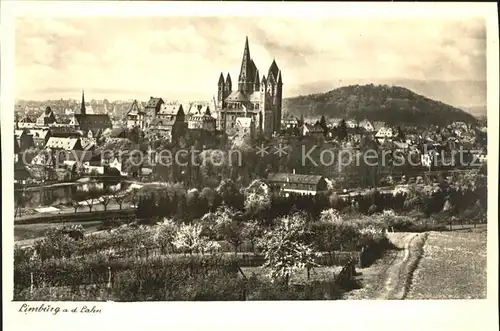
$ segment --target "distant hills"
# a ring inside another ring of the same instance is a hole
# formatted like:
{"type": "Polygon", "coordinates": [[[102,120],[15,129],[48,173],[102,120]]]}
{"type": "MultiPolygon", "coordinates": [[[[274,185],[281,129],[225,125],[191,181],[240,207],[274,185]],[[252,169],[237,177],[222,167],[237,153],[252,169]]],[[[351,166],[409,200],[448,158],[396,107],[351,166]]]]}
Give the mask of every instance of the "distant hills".
{"type": "Polygon", "coordinates": [[[334,89],[325,93],[312,94],[283,99],[283,113],[306,117],[317,116],[323,116],[333,118],[346,118],[360,120],[383,121],[391,125],[415,125],[419,126],[438,125],[446,125],[455,121],[461,121],[472,124],[477,123],[477,119],[466,111],[426,97],[403,87],[395,86],[368,84],[370,85],[351,85],[334,89]]]}
{"type": "Polygon", "coordinates": [[[480,118],[485,118],[487,115],[487,107],[485,106],[479,106],[471,107],[465,106],[460,108],[468,112],[475,117],[480,118]]]}

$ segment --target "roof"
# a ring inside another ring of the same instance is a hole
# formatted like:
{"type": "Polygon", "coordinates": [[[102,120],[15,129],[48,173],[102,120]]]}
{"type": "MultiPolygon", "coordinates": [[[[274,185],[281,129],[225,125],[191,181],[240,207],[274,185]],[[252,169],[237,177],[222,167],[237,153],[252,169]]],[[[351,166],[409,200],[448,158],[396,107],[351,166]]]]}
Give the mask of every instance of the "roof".
{"type": "Polygon", "coordinates": [[[255,101],[259,101],[261,100],[261,96],[259,91],[254,91],[256,92],[251,93],[248,97],[249,100],[255,102],[255,101]]]}
{"type": "Polygon", "coordinates": [[[139,113],[143,113],[143,112],[140,108],[138,103],[135,99],[131,106],[127,114],[128,115],[138,115],[139,113]]]}
{"type": "Polygon", "coordinates": [[[376,131],[377,131],[384,127],[385,125],[385,123],[380,121],[376,121],[372,123],[373,126],[376,131]]]}
{"type": "Polygon", "coordinates": [[[150,97],[150,99],[147,103],[145,108],[152,108],[157,109],[161,104],[165,104],[164,103],[163,99],[159,98],[150,97]]]}
{"type": "Polygon", "coordinates": [[[54,149],[59,149],[70,150],[77,149],[81,147],[80,140],[79,138],[66,138],[50,137],[46,143],[46,147],[54,149]]]}
{"type": "Polygon", "coordinates": [[[247,96],[240,91],[234,91],[226,98],[226,102],[248,102],[249,100],[247,96]]]}
{"type": "Polygon", "coordinates": [[[78,137],[81,135],[72,127],[53,127],[49,129],[50,135],[52,137],[78,137]]]}
{"type": "Polygon", "coordinates": [[[304,125],[310,133],[311,132],[319,132],[323,133],[324,131],[322,127],[320,126],[315,125],[311,125],[306,123],[305,125],[304,123],[304,125]]]}
{"type": "Polygon", "coordinates": [[[112,128],[112,123],[110,117],[106,114],[74,114],[75,118],[77,122],[81,129],[85,131],[89,130],[93,130],[102,129],[112,128]]]}
{"type": "Polygon", "coordinates": [[[182,104],[162,104],[162,105],[158,113],[158,115],[177,115],[179,111],[183,110],[182,104]]]}
{"type": "Polygon", "coordinates": [[[210,115],[209,115],[205,113],[197,113],[199,114],[195,114],[189,115],[188,121],[215,121],[216,119],[210,115]]]}
{"type": "Polygon", "coordinates": [[[267,179],[270,182],[277,182],[281,183],[285,182],[298,183],[316,185],[324,178],[322,176],[318,175],[291,174],[289,173],[270,173],[267,179]]]}
{"type": "Polygon", "coordinates": [[[33,138],[38,138],[45,139],[46,136],[49,131],[48,129],[30,129],[30,134],[34,135],[33,136],[33,138]]]}

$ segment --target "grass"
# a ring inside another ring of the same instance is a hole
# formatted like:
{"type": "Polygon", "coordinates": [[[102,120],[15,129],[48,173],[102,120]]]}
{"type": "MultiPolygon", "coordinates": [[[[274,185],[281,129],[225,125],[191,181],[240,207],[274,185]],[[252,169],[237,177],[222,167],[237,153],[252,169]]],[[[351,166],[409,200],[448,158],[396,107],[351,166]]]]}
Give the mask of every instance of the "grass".
{"type": "Polygon", "coordinates": [[[487,260],[486,256],[487,248],[486,242],[487,234],[484,228],[466,232],[430,232],[423,249],[424,254],[414,274],[413,280],[406,298],[411,299],[486,299],[487,279],[487,260]]]}
{"type": "Polygon", "coordinates": [[[97,285],[84,285],[73,288],[67,286],[61,287],[52,287],[34,288],[32,293],[29,289],[24,289],[19,292],[15,292],[14,297],[14,301],[104,301],[113,300],[110,290],[106,286],[105,284],[99,284],[97,285]]]}
{"type": "MultiPolygon", "coordinates": [[[[63,223],[41,223],[37,224],[28,224],[14,225],[14,240],[16,241],[32,239],[40,237],[43,237],[45,233],[48,229],[62,226],[63,223]]],[[[64,223],[66,225],[82,225],[86,232],[92,232],[97,230],[97,228],[101,223],[101,221],[94,221],[92,222],[68,222],[64,223]]]]}

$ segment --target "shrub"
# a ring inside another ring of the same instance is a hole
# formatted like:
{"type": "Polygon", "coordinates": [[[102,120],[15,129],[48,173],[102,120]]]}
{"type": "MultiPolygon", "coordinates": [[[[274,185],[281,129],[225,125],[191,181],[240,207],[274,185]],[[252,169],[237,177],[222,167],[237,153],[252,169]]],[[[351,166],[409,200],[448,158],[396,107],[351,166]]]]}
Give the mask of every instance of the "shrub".
{"type": "Polygon", "coordinates": [[[378,208],[376,205],[372,204],[368,209],[368,214],[371,215],[377,212],[378,208]]]}

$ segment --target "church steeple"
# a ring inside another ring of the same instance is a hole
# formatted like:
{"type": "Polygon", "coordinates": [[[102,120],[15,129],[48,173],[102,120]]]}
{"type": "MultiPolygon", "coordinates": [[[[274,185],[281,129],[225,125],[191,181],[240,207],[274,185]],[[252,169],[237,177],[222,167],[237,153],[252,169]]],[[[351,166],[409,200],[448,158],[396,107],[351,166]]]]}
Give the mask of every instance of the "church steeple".
{"type": "Polygon", "coordinates": [[[242,60],[240,73],[238,81],[238,90],[247,94],[254,81],[248,81],[252,79],[250,70],[252,70],[251,60],[248,41],[248,37],[246,37],[245,45],[242,60]]]}
{"type": "Polygon", "coordinates": [[[82,95],[81,110],[81,114],[86,114],[85,100],[84,95],[84,90],[82,90],[82,95]]]}

